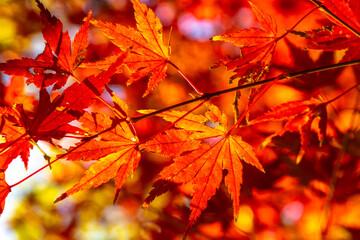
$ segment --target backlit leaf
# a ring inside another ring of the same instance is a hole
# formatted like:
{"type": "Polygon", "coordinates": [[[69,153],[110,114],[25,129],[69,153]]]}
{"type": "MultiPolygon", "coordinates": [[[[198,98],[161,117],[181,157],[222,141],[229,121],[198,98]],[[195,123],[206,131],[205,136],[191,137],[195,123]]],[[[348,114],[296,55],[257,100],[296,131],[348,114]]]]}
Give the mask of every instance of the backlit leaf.
{"type": "Polygon", "coordinates": [[[63,26],[60,20],[50,14],[50,13],[39,0],[36,1],[40,10],[40,16],[44,26],[42,33],[46,42],[44,51],[34,59],[29,58],[25,58],[10,60],[6,63],[0,63],[0,70],[7,74],[17,76],[23,76],[27,78],[27,83],[34,83],[38,88],[45,87],[55,84],[53,89],[58,89],[65,85],[69,76],[73,74],[74,71],[82,60],[80,55],[84,52],[88,44],[88,33],[89,23],[91,16],[91,11],[90,11],[84,24],[76,35],[72,45],[68,32],[63,32],[63,26]]]}
{"type": "Polygon", "coordinates": [[[220,61],[213,67],[218,67],[223,65],[227,67],[228,70],[234,70],[235,74],[231,79],[239,78],[242,79],[249,79],[252,81],[258,80],[267,69],[265,68],[269,67],[273,52],[276,45],[276,38],[277,30],[275,21],[267,14],[261,10],[255,5],[253,3],[249,2],[255,15],[259,22],[261,29],[257,28],[244,29],[234,33],[231,33],[213,37],[212,40],[229,42],[241,48],[241,57],[233,59],[229,58],[220,61]]]}
{"type": "Polygon", "coordinates": [[[5,178],[5,174],[3,170],[0,170],[0,215],[3,212],[5,204],[5,200],[7,196],[11,191],[11,189],[7,183],[6,184],[5,178]]]}
{"type": "MultiPolygon", "coordinates": [[[[175,126],[191,132],[190,139],[199,139],[212,138],[221,136],[222,138],[218,140],[212,145],[205,143],[202,144],[194,150],[188,149],[188,153],[177,156],[173,159],[174,163],[166,167],[160,172],[160,176],[154,184],[154,188],[145,201],[145,205],[149,204],[154,198],[167,190],[167,184],[180,184],[193,183],[193,189],[192,199],[190,203],[191,214],[190,215],[188,228],[192,226],[205,208],[209,199],[213,196],[218,188],[223,178],[222,169],[229,171],[224,180],[233,201],[234,216],[238,216],[239,208],[240,192],[242,180],[242,165],[241,160],[254,166],[263,172],[264,170],[251,147],[248,143],[242,141],[241,137],[228,135],[225,126],[218,128],[212,128],[203,124],[209,120],[219,120],[220,124],[227,124],[227,117],[214,105],[210,105],[206,116],[191,114],[186,114],[175,111],[160,113],[159,116],[170,122],[175,122],[175,126]],[[204,130],[208,134],[203,134],[204,130]]],[[[148,142],[153,148],[148,148],[145,143],[144,147],[148,150],[155,151],[163,153],[167,143],[158,141],[158,144],[163,146],[156,148],[154,146],[157,142],[156,137],[148,142]]]]}
{"type": "MultiPolygon", "coordinates": [[[[163,43],[162,31],[162,25],[152,10],[150,9],[143,3],[138,0],[132,0],[133,5],[135,12],[135,17],[137,24],[137,29],[135,29],[118,24],[115,24],[98,20],[92,20],[91,23],[100,28],[105,35],[117,46],[123,51],[131,49],[131,52],[124,61],[124,64],[131,70],[132,74],[130,78],[127,82],[129,84],[139,80],[149,74],[151,74],[146,91],[144,95],[145,97],[152,90],[166,77],[167,65],[170,54],[170,48],[163,43]]],[[[115,55],[98,62],[83,64],[83,67],[93,67],[102,69],[106,69],[119,55],[115,55]]]]}
{"type": "Polygon", "coordinates": [[[300,135],[300,142],[301,146],[297,158],[297,163],[299,163],[303,157],[310,143],[309,135],[311,130],[311,125],[315,118],[319,117],[320,119],[316,129],[316,132],[321,145],[325,139],[326,135],[327,118],[326,103],[313,99],[312,99],[308,101],[297,101],[285,103],[278,106],[272,109],[268,112],[251,121],[250,124],[252,124],[266,121],[281,120],[287,120],[283,128],[277,132],[267,137],[263,144],[264,145],[270,142],[273,137],[278,136],[282,136],[286,132],[298,132],[300,135]]]}
{"type": "MultiPolygon", "coordinates": [[[[125,118],[111,118],[105,115],[99,114],[90,115],[89,113],[85,113],[79,120],[83,124],[89,135],[98,137],[96,138],[86,138],[75,147],[71,148],[66,156],[68,160],[76,161],[81,159],[85,161],[97,161],[89,167],[80,181],[54,201],[57,202],[62,200],[68,196],[80,191],[93,187],[97,187],[115,177],[116,191],[116,195],[129,175],[134,173],[140,160],[140,154],[138,148],[138,141],[129,122],[125,122],[125,118]]],[[[116,97],[117,106],[127,107],[125,103],[120,103],[120,99],[116,97]]],[[[121,111],[126,112],[127,108],[121,111]]]]}

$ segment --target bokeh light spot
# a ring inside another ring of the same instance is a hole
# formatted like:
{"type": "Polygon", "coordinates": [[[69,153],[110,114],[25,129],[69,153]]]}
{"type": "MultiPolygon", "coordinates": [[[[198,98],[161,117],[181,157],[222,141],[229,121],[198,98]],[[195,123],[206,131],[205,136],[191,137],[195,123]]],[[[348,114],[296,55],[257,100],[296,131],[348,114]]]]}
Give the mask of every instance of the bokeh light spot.
{"type": "Polygon", "coordinates": [[[301,217],[303,213],[304,206],[301,202],[297,201],[294,201],[284,206],[281,212],[281,220],[283,224],[287,226],[291,226],[295,224],[301,217]]]}
{"type": "Polygon", "coordinates": [[[16,33],[16,25],[11,20],[4,18],[0,18],[0,27],[1,25],[0,32],[0,46],[5,46],[9,44],[14,40],[16,33]]]}
{"type": "Polygon", "coordinates": [[[200,19],[196,18],[193,14],[187,13],[188,14],[181,15],[178,20],[178,23],[179,31],[183,34],[189,38],[193,40],[204,41],[208,40],[212,37],[218,34],[220,26],[220,25],[216,19],[200,19]]]}
{"type": "Polygon", "coordinates": [[[247,205],[243,205],[239,207],[239,212],[236,223],[235,224],[238,228],[245,232],[252,232],[254,225],[253,227],[254,214],[251,208],[247,205]]]}
{"type": "Polygon", "coordinates": [[[163,25],[163,26],[167,26],[172,25],[173,20],[175,16],[175,12],[174,5],[170,3],[166,3],[160,3],[157,8],[156,7],[155,13],[158,17],[163,25]]]}
{"type": "Polygon", "coordinates": [[[233,23],[242,29],[250,28],[256,26],[257,24],[256,20],[252,11],[250,8],[242,7],[244,8],[240,8],[232,19],[233,23]]]}

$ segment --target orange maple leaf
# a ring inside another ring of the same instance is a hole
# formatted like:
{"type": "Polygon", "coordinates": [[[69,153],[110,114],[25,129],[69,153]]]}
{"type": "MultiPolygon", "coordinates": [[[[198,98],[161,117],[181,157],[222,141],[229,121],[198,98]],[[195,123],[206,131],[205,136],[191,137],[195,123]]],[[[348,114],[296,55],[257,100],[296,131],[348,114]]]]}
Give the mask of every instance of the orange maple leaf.
{"type": "MultiPolygon", "coordinates": [[[[215,105],[209,105],[209,111],[204,115],[187,114],[183,112],[175,111],[160,113],[159,116],[168,121],[173,122],[177,121],[174,126],[187,130],[189,133],[189,138],[193,140],[199,140],[218,137],[223,137],[212,145],[204,143],[195,149],[173,159],[174,163],[166,167],[160,172],[160,176],[154,184],[154,188],[145,201],[145,205],[150,203],[156,196],[163,193],[166,189],[165,184],[185,184],[191,182],[193,185],[193,193],[190,205],[191,214],[190,215],[188,228],[192,226],[201,213],[207,206],[207,202],[215,193],[221,182],[223,177],[222,170],[226,169],[228,172],[224,179],[226,185],[231,195],[233,203],[234,216],[238,216],[239,210],[240,192],[242,180],[242,160],[258,168],[259,170],[264,171],[251,146],[245,142],[238,136],[231,136],[227,131],[227,117],[215,105]],[[204,124],[210,122],[219,124],[213,128],[204,124]]],[[[148,148],[147,143],[139,146],[151,151],[157,151],[156,147],[148,148]]],[[[153,147],[156,139],[149,141],[153,147]]]]}
{"type": "Polygon", "coordinates": [[[96,161],[89,168],[79,182],[55,200],[55,203],[75,193],[92,187],[96,187],[106,182],[115,177],[116,193],[115,198],[128,176],[133,173],[136,169],[140,160],[140,153],[138,149],[138,140],[134,133],[131,124],[125,121],[127,113],[127,105],[113,93],[111,93],[116,108],[120,118],[112,118],[108,116],[100,114],[90,114],[86,112],[78,121],[82,124],[82,128],[91,136],[90,141],[87,137],[75,147],[71,148],[66,156],[68,160],[75,161],[82,159],[84,161],[96,161]]]}
{"type": "Polygon", "coordinates": [[[145,149],[148,151],[156,152],[164,156],[172,156],[170,157],[178,156],[187,151],[192,151],[196,149],[200,146],[200,140],[192,140],[190,137],[192,132],[181,129],[169,129],[163,134],[158,134],[152,139],[147,141],[139,146],[140,149],[145,149]]]}
{"type": "MultiPolygon", "coordinates": [[[[161,82],[166,77],[167,65],[170,55],[170,47],[165,45],[164,46],[162,34],[163,31],[161,22],[156,16],[154,12],[138,0],[132,0],[133,5],[135,12],[135,17],[137,24],[137,29],[107,22],[103,22],[98,20],[92,20],[91,23],[100,28],[105,35],[117,46],[123,51],[131,49],[131,52],[123,63],[131,70],[132,74],[127,84],[130,84],[151,73],[152,74],[149,80],[147,89],[144,95],[145,96],[161,82]]],[[[115,55],[109,57],[104,60],[93,63],[84,63],[82,67],[93,67],[103,69],[108,68],[113,61],[119,56],[115,55]]]]}
{"type": "Polygon", "coordinates": [[[277,33],[277,27],[275,21],[267,14],[261,10],[255,5],[249,1],[249,3],[255,15],[259,22],[261,29],[257,28],[244,29],[234,33],[231,33],[213,37],[212,40],[229,42],[241,48],[241,57],[233,59],[230,58],[224,59],[217,63],[214,67],[217,67],[225,65],[229,71],[234,69],[235,75],[231,77],[231,80],[237,78],[254,81],[258,80],[264,73],[270,64],[271,58],[276,45],[277,39],[276,35],[277,33]]]}

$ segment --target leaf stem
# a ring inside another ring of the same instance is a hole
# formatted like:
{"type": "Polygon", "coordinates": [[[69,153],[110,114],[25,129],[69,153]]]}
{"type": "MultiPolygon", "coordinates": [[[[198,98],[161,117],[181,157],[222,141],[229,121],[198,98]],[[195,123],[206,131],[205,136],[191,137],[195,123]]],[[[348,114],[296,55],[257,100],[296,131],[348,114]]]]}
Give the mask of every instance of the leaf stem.
{"type": "MultiPolygon", "coordinates": [[[[118,110],[114,107],[112,106],[107,102],[95,93],[93,92],[97,99],[101,102],[107,107],[113,111],[114,113],[115,114],[119,116],[120,117],[122,117],[122,114],[118,112],[118,110]]],[[[71,76],[80,84],[81,82],[76,76],[72,74],[71,76]]],[[[89,89],[92,91],[90,88],[89,89]]]]}
{"type": "MultiPolygon", "coordinates": [[[[45,160],[46,160],[49,164],[50,162],[51,157],[45,153],[45,151],[39,146],[35,140],[31,139],[28,141],[39,150],[42,154],[45,160]]],[[[49,165],[50,171],[51,169],[51,165],[49,165]]]]}
{"type": "Polygon", "coordinates": [[[62,158],[64,156],[60,156],[62,157],[57,158],[54,160],[50,162],[50,161],[44,166],[37,170],[21,180],[14,184],[9,186],[10,189],[20,184],[28,179],[39,172],[48,167],[49,167],[55,162],[62,158]]]}
{"type": "Polygon", "coordinates": [[[325,6],[317,0],[309,0],[318,7],[320,8],[327,14],[336,20],[340,23],[346,28],[353,33],[358,37],[360,37],[360,33],[352,27],[337,16],[333,13],[325,6]]]}
{"type": "Polygon", "coordinates": [[[349,92],[358,87],[359,87],[359,84],[355,84],[355,85],[351,87],[345,91],[340,94],[336,97],[332,99],[327,101],[326,103],[325,101],[325,104],[329,104],[335,101],[345,95],[349,92]]]}
{"type": "Polygon", "coordinates": [[[275,40],[278,41],[283,38],[288,34],[294,30],[306,17],[319,8],[319,6],[316,7],[311,10],[306,14],[296,23],[288,30],[282,35],[275,40]]]}
{"type": "Polygon", "coordinates": [[[98,136],[103,133],[108,131],[114,128],[116,126],[114,125],[109,128],[102,131],[90,137],[84,139],[87,139],[75,147],[71,149],[67,152],[63,154],[58,156],[57,158],[52,161],[49,161],[49,163],[38,169],[37,170],[21,180],[10,186],[9,187],[10,189],[20,184],[30,178],[44,169],[52,165],[52,164],[65,157],[70,153],[74,151],[83,145],[90,140],[98,136]]]}
{"type": "Polygon", "coordinates": [[[157,135],[163,132],[164,132],[173,126],[182,119],[184,118],[191,113],[200,107],[206,102],[207,102],[207,99],[205,99],[193,108],[188,111],[183,115],[180,117],[175,121],[166,127],[157,132],[151,136],[139,142],[139,144],[141,144],[149,139],[153,138],[157,135]]]}
{"type": "Polygon", "coordinates": [[[182,72],[180,68],[176,66],[173,62],[169,61],[168,63],[174,67],[179,73],[188,83],[198,94],[202,95],[205,93],[203,92],[197,88],[187,76],[182,72]]]}

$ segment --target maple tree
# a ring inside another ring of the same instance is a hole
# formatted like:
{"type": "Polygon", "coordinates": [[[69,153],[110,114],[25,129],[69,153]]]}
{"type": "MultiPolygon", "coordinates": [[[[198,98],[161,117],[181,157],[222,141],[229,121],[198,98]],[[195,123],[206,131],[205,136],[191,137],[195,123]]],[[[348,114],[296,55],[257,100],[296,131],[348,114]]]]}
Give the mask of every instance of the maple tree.
{"type": "MultiPolygon", "coordinates": [[[[255,236],[259,239],[285,239],[314,237],[312,239],[353,239],[360,233],[359,178],[359,82],[358,77],[360,60],[357,46],[360,35],[360,5],[355,1],[310,0],[296,1],[235,1],[189,3],[174,1],[172,5],[161,1],[150,7],[139,0],[131,0],[128,6],[123,6],[127,14],[119,16],[120,22],[107,9],[99,15],[99,8],[77,16],[79,27],[72,40],[62,21],[51,13],[40,0],[35,0],[42,25],[43,51],[35,57],[13,57],[5,51],[1,56],[0,70],[4,73],[0,89],[0,212],[6,211],[6,202],[11,190],[40,172],[51,171],[62,192],[54,199],[57,206],[80,194],[92,194],[90,188],[105,188],[110,181],[115,184],[114,197],[107,197],[117,206],[125,206],[130,210],[143,208],[160,216],[145,230],[148,238],[185,237],[192,239],[247,239],[255,236]],[[162,26],[177,8],[187,17],[216,20],[221,15],[223,24],[228,30],[221,29],[201,41],[189,40],[195,36],[182,31],[181,13],[178,22],[162,26]],[[40,150],[47,164],[15,183],[8,185],[6,178],[8,168],[19,155],[26,169],[31,162],[30,151],[35,148],[40,150]],[[234,8],[251,12],[253,17],[251,25],[237,30],[226,18],[235,15],[234,8]],[[68,170],[80,165],[84,167],[77,176],[66,176],[68,170]],[[43,149],[40,143],[46,143],[55,153],[43,149]],[[161,208],[152,207],[159,199],[163,199],[161,208]],[[26,91],[27,86],[37,89],[33,95],[26,91]],[[56,166],[73,162],[70,168],[56,166]],[[62,172],[62,178],[56,178],[57,172],[62,172]]],[[[74,238],[68,230],[65,237],[74,238]]],[[[76,224],[70,224],[67,228],[76,228],[76,224]]]]}

